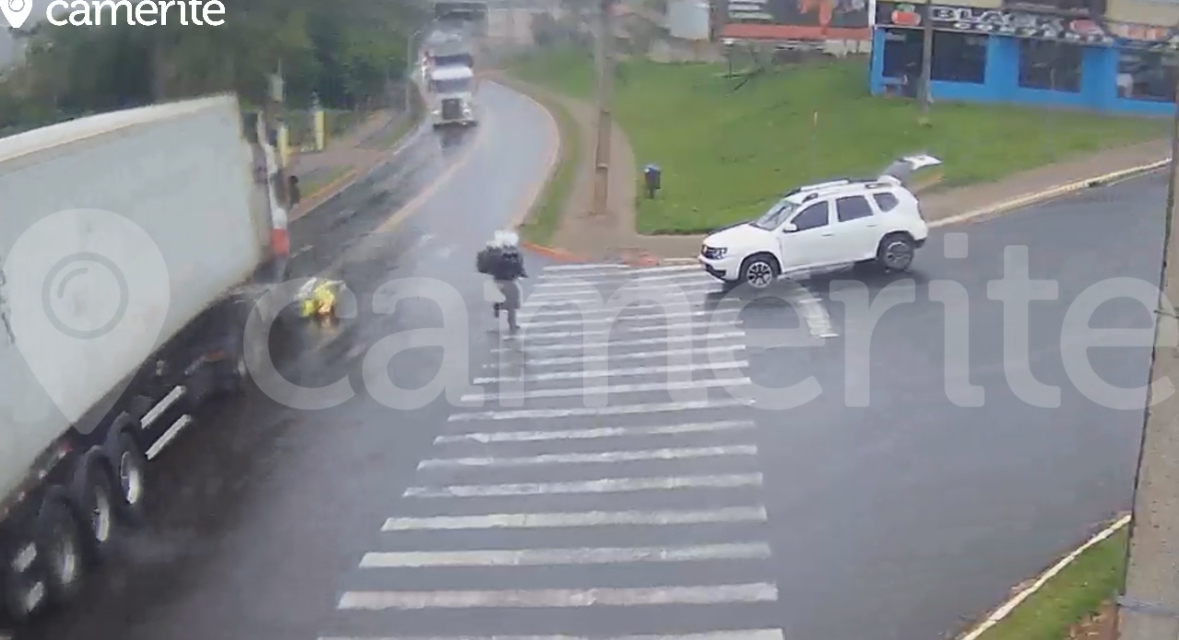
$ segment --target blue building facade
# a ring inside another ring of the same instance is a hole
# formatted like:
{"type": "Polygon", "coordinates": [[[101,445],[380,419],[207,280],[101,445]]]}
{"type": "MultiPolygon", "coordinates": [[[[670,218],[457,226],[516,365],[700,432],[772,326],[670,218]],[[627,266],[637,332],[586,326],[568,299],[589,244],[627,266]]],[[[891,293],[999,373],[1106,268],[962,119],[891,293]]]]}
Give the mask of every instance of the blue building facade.
{"type": "Polygon", "coordinates": [[[1176,54],[1179,49],[1179,31],[1173,28],[1123,23],[1005,9],[990,9],[950,5],[927,5],[878,1],[873,38],[870,81],[872,93],[916,95],[921,77],[923,26],[930,15],[934,30],[931,89],[934,100],[1017,103],[1164,116],[1174,111],[1176,54]]]}

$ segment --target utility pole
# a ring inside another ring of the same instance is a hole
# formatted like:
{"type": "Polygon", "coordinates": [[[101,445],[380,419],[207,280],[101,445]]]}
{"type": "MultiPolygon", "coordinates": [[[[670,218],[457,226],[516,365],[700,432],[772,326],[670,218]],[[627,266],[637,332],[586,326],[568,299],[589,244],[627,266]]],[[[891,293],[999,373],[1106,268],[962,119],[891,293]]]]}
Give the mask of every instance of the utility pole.
{"type": "Polygon", "coordinates": [[[922,22],[923,30],[922,59],[920,95],[920,112],[923,123],[928,121],[932,98],[931,93],[931,79],[933,47],[933,0],[926,0],[926,14],[922,22]]]}
{"type": "MultiPolygon", "coordinates": [[[[1163,400],[1152,406],[1153,399],[1149,392],[1135,487],[1125,585],[1119,604],[1118,625],[1118,640],[1173,640],[1179,637],[1179,415],[1178,396],[1163,400]]],[[[1179,387],[1179,348],[1159,344],[1163,324],[1177,321],[1165,301],[1179,300],[1179,263],[1173,259],[1173,231],[1175,212],[1179,147],[1179,100],[1176,100],[1172,127],[1170,176],[1167,191],[1163,257],[1159,287],[1162,292],[1156,313],[1155,339],[1151,358],[1150,381],[1168,379],[1179,387]]],[[[1176,91],[1179,95],[1179,74],[1176,74],[1176,91]]]]}
{"type": "Polygon", "coordinates": [[[611,154],[612,122],[611,108],[615,70],[614,51],[614,22],[613,17],[615,0],[600,0],[600,18],[597,42],[597,72],[598,78],[597,97],[598,107],[597,140],[595,155],[595,173],[593,215],[604,216],[608,214],[609,178],[609,163],[611,154]]]}

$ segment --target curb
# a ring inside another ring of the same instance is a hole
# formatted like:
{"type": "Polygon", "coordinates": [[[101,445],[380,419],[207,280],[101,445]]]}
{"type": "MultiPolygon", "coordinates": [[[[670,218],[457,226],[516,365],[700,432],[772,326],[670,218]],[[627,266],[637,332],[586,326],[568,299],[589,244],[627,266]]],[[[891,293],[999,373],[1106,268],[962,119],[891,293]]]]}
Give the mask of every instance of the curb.
{"type": "Polygon", "coordinates": [[[982,208],[930,222],[928,226],[932,229],[970,221],[979,218],[989,217],[1034,204],[1054,199],[1084,189],[1101,187],[1128,178],[1155,171],[1169,165],[1171,159],[1165,159],[1148,164],[1121,170],[1096,177],[1065,184],[1039,192],[1025,195],[982,208]]]}
{"type": "Polygon", "coordinates": [[[360,168],[354,166],[339,177],[320,188],[306,198],[307,205],[297,214],[292,218],[297,219],[323,205],[338,193],[355,183],[357,177],[360,172],[360,168]]]}
{"type": "Polygon", "coordinates": [[[1017,593],[992,612],[988,617],[965,634],[959,637],[958,640],[976,640],[993,627],[1014,612],[1025,601],[1041,589],[1050,580],[1070,565],[1084,552],[1115,534],[1130,523],[1132,515],[1124,515],[1100,531],[1041,574],[1028,586],[1017,593]]]}
{"type": "Polygon", "coordinates": [[[292,212],[289,222],[293,222],[313,212],[339,196],[348,189],[371,175],[381,167],[393,161],[396,156],[402,152],[408,143],[416,135],[424,120],[423,112],[415,116],[416,123],[405,132],[402,137],[386,150],[380,151],[381,158],[375,162],[353,167],[339,178],[318,189],[304,200],[310,203],[297,212],[292,212]]]}
{"type": "Polygon", "coordinates": [[[499,85],[511,89],[531,102],[547,116],[547,127],[551,136],[556,142],[551,148],[545,163],[544,178],[535,182],[534,188],[521,202],[522,206],[517,207],[517,213],[511,221],[512,228],[517,231],[534,215],[537,203],[547,187],[555,177],[556,170],[564,152],[565,145],[560,134],[560,128],[555,116],[540,102],[517,87],[513,87],[500,81],[499,85]]]}

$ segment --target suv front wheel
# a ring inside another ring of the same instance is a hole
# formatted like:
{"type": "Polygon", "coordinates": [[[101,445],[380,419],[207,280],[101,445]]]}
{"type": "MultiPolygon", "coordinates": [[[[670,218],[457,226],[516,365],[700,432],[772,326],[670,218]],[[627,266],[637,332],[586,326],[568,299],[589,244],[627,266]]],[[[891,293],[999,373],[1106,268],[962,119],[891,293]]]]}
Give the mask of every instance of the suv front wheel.
{"type": "Polygon", "coordinates": [[[893,233],[884,237],[879,244],[876,259],[877,263],[887,271],[896,272],[902,272],[908,270],[912,263],[916,248],[916,244],[912,237],[904,233],[893,233]]]}
{"type": "Polygon", "coordinates": [[[751,256],[744,260],[741,267],[739,283],[757,290],[765,289],[776,281],[780,273],[780,268],[776,259],[771,255],[762,253],[751,256]]]}

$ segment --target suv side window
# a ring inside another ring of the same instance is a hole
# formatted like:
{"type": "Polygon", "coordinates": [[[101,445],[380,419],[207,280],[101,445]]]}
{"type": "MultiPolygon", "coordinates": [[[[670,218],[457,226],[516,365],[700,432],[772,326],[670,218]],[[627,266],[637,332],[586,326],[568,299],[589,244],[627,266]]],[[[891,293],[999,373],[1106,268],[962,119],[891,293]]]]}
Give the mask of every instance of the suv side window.
{"type": "Polygon", "coordinates": [[[849,196],[840,198],[836,200],[838,218],[840,222],[845,222],[872,216],[874,212],[865,198],[861,196],[849,196]]]}
{"type": "Polygon", "coordinates": [[[829,221],[829,204],[826,200],[809,206],[800,213],[794,217],[792,221],[798,231],[802,231],[821,227],[827,225],[829,221]]]}
{"type": "Polygon", "coordinates": [[[873,193],[873,199],[881,212],[888,212],[897,207],[899,203],[898,199],[892,194],[887,192],[873,193]]]}

